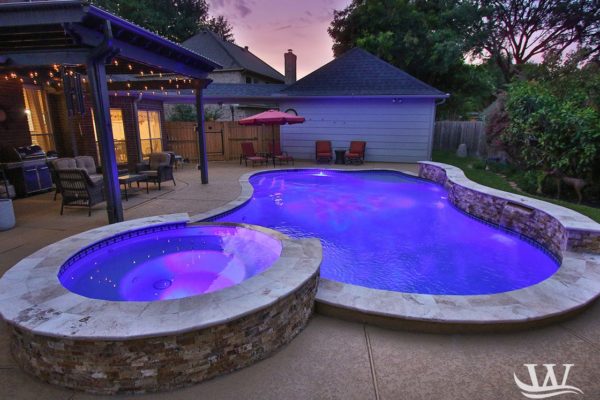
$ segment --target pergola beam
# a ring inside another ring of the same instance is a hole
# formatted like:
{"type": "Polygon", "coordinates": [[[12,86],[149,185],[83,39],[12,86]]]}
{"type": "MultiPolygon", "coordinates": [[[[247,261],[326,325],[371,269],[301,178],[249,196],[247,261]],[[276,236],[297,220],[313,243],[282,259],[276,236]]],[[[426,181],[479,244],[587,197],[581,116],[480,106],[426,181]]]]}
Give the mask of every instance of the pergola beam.
{"type": "MultiPolygon", "coordinates": [[[[120,56],[128,59],[139,60],[152,60],[144,63],[150,67],[154,67],[157,69],[167,70],[194,78],[202,79],[207,77],[207,72],[201,72],[194,66],[188,65],[167,56],[162,55],[162,51],[149,51],[140,47],[118,39],[113,39],[113,46],[120,49],[120,56]]],[[[103,35],[96,31],[85,27],[79,24],[74,24],[69,28],[73,33],[78,35],[81,39],[83,44],[91,46],[98,46],[103,40],[103,35]]]]}

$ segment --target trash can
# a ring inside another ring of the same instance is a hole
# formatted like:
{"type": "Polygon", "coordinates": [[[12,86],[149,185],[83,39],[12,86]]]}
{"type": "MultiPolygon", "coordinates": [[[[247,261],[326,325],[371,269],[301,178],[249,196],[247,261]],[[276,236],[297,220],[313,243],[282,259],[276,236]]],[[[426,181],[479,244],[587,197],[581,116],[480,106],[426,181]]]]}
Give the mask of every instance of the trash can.
{"type": "Polygon", "coordinates": [[[11,199],[0,199],[0,231],[8,230],[15,226],[15,218],[14,211],[11,199]]]}

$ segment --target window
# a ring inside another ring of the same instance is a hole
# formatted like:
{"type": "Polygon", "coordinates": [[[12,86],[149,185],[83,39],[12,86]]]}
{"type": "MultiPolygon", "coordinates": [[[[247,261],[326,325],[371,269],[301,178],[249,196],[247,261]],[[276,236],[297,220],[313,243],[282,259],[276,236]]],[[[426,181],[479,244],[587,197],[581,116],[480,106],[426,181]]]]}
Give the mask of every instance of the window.
{"type": "Polygon", "coordinates": [[[246,84],[251,84],[252,82],[252,78],[247,76],[246,79],[246,84]]]}
{"type": "MultiPolygon", "coordinates": [[[[126,164],[128,159],[127,156],[127,150],[125,137],[125,133],[122,110],[120,109],[111,108],[110,113],[116,160],[117,164],[126,164]]],[[[93,109],[92,112],[92,121],[98,155],[100,158],[100,152],[94,116],[93,109]]]]}
{"type": "Polygon", "coordinates": [[[44,151],[55,150],[55,143],[51,125],[45,93],[40,89],[33,87],[24,87],[23,92],[25,107],[30,134],[33,145],[39,145],[44,151]]]}
{"type": "Polygon", "coordinates": [[[140,137],[140,143],[142,154],[142,158],[147,158],[151,153],[160,152],[162,151],[162,138],[160,122],[160,111],[139,110],[138,113],[138,118],[140,137]]]}

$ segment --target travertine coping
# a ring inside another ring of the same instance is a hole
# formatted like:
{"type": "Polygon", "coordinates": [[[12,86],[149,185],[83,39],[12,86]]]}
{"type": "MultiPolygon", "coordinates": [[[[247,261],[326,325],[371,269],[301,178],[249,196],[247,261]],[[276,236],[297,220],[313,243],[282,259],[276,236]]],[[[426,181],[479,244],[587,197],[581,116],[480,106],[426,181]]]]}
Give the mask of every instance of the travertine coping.
{"type": "Polygon", "coordinates": [[[225,224],[259,230],[282,241],[281,257],[267,270],[239,284],[216,292],[179,299],[150,302],[120,302],[91,299],[72,293],[62,286],[57,275],[62,264],[81,249],[111,236],[135,229],[168,224],[190,222],[188,214],[172,214],[138,219],[101,227],[75,235],[45,247],[19,262],[0,279],[0,314],[10,324],[36,335],[68,338],[75,340],[122,340],[178,334],[226,323],[267,307],[289,295],[318,273],[322,254],[318,239],[295,240],[270,229],[243,224],[225,224]]]}
{"type": "MultiPolygon", "coordinates": [[[[349,319],[395,327],[438,332],[496,331],[504,328],[515,329],[538,325],[572,315],[591,303],[600,296],[600,254],[562,250],[562,263],[558,271],[549,278],[535,285],[521,289],[492,295],[430,295],[398,292],[373,289],[320,278],[316,300],[318,312],[349,319]]],[[[504,192],[483,186],[469,180],[460,169],[449,165],[431,162],[421,162],[444,169],[452,181],[482,193],[522,203],[530,207],[542,210],[556,219],[568,229],[600,234],[600,225],[579,213],[546,202],[504,192]]],[[[222,207],[191,217],[196,221],[211,219],[242,205],[252,197],[253,187],[249,182],[250,176],[271,171],[263,170],[244,174],[240,179],[242,193],[237,199],[222,207]]],[[[385,171],[403,172],[395,169],[378,169],[385,171]]],[[[362,171],[344,169],[345,172],[362,171]]]]}

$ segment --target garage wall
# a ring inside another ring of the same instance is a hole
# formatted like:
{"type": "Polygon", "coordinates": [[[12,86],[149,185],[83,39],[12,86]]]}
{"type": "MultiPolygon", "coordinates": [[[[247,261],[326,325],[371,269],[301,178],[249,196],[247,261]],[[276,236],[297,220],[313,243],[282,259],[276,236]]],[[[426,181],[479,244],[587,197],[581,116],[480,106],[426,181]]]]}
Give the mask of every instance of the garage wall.
{"type": "Polygon", "coordinates": [[[415,162],[421,160],[430,160],[432,139],[435,116],[435,99],[403,99],[399,102],[394,103],[391,98],[381,99],[372,99],[355,97],[347,99],[316,98],[299,100],[281,101],[280,110],[294,109],[301,116],[307,118],[304,124],[282,126],[281,139],[283,149],[298,159],[312,160],[315,156],[315,140],[331,140],[334,148],[348,148],[351,140],[367,140],[366,160],[374,162],[415,162]]]}

